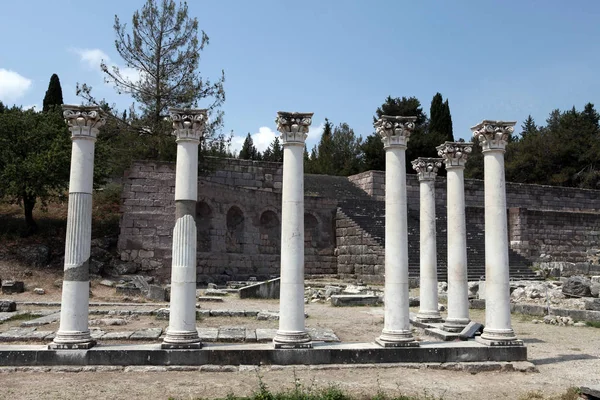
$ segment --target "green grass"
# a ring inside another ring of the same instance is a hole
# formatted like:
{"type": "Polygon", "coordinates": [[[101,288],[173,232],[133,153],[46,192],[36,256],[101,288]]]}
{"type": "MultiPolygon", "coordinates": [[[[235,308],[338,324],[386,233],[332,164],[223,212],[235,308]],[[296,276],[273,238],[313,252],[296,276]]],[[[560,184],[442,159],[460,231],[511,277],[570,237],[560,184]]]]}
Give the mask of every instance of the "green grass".
{"type": "Polygon", "coordinates": [[[600,328],[600,321],[586,321],[586,325],[590,327],[599,328],[600,328]]]}
{"type": "Polygon", "coordinates": [[[39,318],[39,315],[36,315],[26,312],[22,313],[18,313],[14,315],[10,318],[4,321],[0,322],[0,324],[12,321],[24,321],[39,318]]]}
{"type": "MultiPolygon", "coordinates": [[[[337,386],[332,384],[323,388],[316,388],[313,381],[309,386],[303,385],[298,378],[294,377],[294,384],[293,388],[276,392],[271,391],[259,375],[258,380],[258,387],[250,396],[238,396],[232,393],[223,398],[219,398],[219,400],[443,400],[442,397],[436,397],[425,393],[421,396],[403,395],[405,394],[389,395],[380,389],[373,395],[351,395],[345,392],[337,386]]],[[[202,400],[207,399],[199,396],[196,400],[202,400]]],[[[172,396],[168,400],[176,400],[172,396]]]]}

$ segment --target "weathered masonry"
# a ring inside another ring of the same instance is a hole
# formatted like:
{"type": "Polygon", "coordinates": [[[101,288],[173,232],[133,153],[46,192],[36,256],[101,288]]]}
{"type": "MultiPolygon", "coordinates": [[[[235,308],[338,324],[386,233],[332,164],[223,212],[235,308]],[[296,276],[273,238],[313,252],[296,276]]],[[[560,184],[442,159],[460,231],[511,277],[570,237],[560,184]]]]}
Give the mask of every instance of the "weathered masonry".
{"type": "MultiPolygon", "coordinates": [[[[207,159],[208,171],[202,171],[198,182],[197,221],[198,283],[219,282],[256,276],[260,279],[279,274],[281,209],[282,164],[232,159],[207,159]]],[[[380,171],[370,171],[349,177],[305,175],[305,271],[306,275],[335,274],[368,282],[383,282],[384,262],[384,223],[385,173],[380,171]]],[[[595,249],[600,248],[600,191],[524,184],[506,183],[511,276],[531,276],[531,263],[541,260],[548,262],[597,262],[595,249]]],[[[170,163],[135,162],[124,179],[119,249],[122,259],[136,264],[140,270],[167,280],[170,274],[172,235],[175,222],[175,165],[170,163]]],[[[469,279],[477,279],[484,274],[484,198],[483,181],[466,179],[464,183],[467,227],[467,252],[469,279]]],[[[416,174],[407,174],[409,272],[412,277],[419,275],[419,182],[416,174]]],[[[437,254],[439,280],[446,280],[446,178],[438,177],[435,183],[437,226],[437,254]]]]}

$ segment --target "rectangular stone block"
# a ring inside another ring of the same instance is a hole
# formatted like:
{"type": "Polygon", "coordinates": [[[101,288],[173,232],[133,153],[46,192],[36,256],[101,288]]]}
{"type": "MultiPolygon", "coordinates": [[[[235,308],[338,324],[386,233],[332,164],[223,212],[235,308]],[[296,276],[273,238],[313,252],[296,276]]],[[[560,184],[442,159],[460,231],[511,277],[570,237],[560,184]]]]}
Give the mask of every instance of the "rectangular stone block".
{"type": "Polygon", "coordinates": [[[2,293],[5,294],[22,293],[25,291],[24,282],[20,281],[8,281],[8,280],[2,282],[2,293]]]}

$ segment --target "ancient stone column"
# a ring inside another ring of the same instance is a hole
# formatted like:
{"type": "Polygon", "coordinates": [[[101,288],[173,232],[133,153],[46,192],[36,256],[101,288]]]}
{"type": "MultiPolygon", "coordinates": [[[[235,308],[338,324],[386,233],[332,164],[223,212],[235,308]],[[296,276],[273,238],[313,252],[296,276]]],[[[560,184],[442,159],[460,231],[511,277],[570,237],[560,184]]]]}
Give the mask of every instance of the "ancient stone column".
{"type": "Polygon", "coordinates": [[[447,257],[448,279],[448,314],[442,329],[450,332],[460,332],[470,322],[469,315],[466,239],[466,229],[464,183],[464,170],[468,155],[472,150],[472,143],[456,142],[447,142],[437,147],[438,153],[444,160],[447,173],[447,257]]]}
{"type": "Polygon", "coordinates": [[[198,179],[198,146],[204,131],[207,118],[207,110],[201,109],[186,109],[170,108],[169,111],[172,121],[177,144],[176,182],[175,189],[176,222],[173,233],[170,308],[169,325],[161,348],[180,349],[200,348],[202,344],[197,333],[196,322],[196,255],[197,231],[195,223],[198,179]]]}
{"type": "Polygon", "coordinates": [[[509,137],[514,130],[515,122],[495,121],[485,120],[471,128],[474,140],[480,143],[484,157],[485,256],[486,278],[485,298],[486,306],[486,318],[484,332],[476,340],[489,345],[521,345],[522,341],[518,341],[511,326],[508,239],[504,156],[505,148],[509,137]]]}
{"type": "Polygon", "coordinates": [[[305,328],[304,301],[304,185],[303,154],[305,142],[312,119],[313,113],[301,113],[279,112],[276,121],[278,130],[281,134],[281,140],[284,154],[283,159],[281,247],[281,270],[280,309],[279,328],[273,341],[275,348],[312,348],[311,339],[305,328]]]}
{"type": "Polygon", "coordinates": [[[386,347],[418,346],[411,332],[409,317],[409,285],[408,262],[408,236],[405,152],[410,135],[414,127],[415,117],[383,116],[375,122],[376,133],[382,138],[386,155],[385,186],[386,184],[385,203],[385,307],[384,327],[381,334],[375,341],[380,345],[386,347]]]}
{"type": "Polygon", "coordinates": [[[413,169],[417,172],[420,185],[420,309],[417,315],[418,320],[425,323],[441,322],[442,320],[438,307],[437,251],[436,242],[436,220],[435,197],[435,180],[438,170],[442,165],[443,158],[420,158],[416,160],[412,161],[413,169]]]}
{"type": "Polygon", "coordinates": [[[98,130],[105,122],[99,107],[88,107],[68,105],[63,105],[63,113],[72,136],[72,149],[70,177],[64,272],[61,305],[60,327],[53,342],[48,347],[52,349],[88,349],[95,345],[95,341],[91,338],[88,323],[89,299],[89,261],[91,245],[92,198],[95,142],[98,130]]]}

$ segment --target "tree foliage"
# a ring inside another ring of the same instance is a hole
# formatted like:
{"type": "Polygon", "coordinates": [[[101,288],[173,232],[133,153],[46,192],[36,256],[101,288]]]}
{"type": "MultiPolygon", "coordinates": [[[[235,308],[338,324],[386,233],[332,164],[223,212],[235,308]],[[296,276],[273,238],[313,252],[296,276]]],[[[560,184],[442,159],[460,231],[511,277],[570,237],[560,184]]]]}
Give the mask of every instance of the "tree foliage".
{"type": "MultiPolygon", "coordinates": [[[[133,14],[130,28],[115,15],[114,30],[116,35],[115,46],[126,67],[110,66],[103,61],[100,66],[105,75],[105,81],[112,84],[118,93],[131,95],[135,102],[130,109],[128,117],[123,115],[111,106],[110,113],[122,134],[129,133],[130,143],[136,143],[136,158],[168,160],[173,161],[176,153],[171,125],[165,118],[169,107],[189,108],[201,106],[209,110],[210,119],[201,149],[211,151],[225,147],[214,142],[227,141],[227,137],[220,133],[223,113],[219,109],[225,99],[224,87],[224,73],[214,82],[202,77],[199,71],[200,53],[210,41],[204,30],[199,32],[197,18],[189,16],[187,3],[176,4],[173,0],[147,0],[141,9],[133,14]]],[[[78,91],[90,104],[102,104],[92,96],[90,85],[78,85],[78,91]]]]}
{"type": "Polygon", "coordinates": [[[253,140],[249,132],[238,155],[238,158],[242,159],[251,160],[259,160],[262,158],[260,153],[254,145],[253,140]]]}
{"type": "Polygon", "coordinates": [[[359,172],[359,168],[361,160],[361,147],[362,139],[356,136],[353,129],[346,123],[341,123],[334,128],[333,124],[326,117],[324,128],[318,145],[314,147],[309,157],[305,150],[305,172],[317,174],[338,175],[347,176],[359,172]]]}
{"type": "Polygon", "coordinates": [[[263,152],[262,157],[263,161],[278,162],[283,162],[283,148],[278,137],[275,137],[273,141],[267,149],[263,152]]]}
{"type": "Polygon", "coordinates": [[[430,109],[430,121],[429,128],[430,134],[436,134],[445,141],[454,141],[452,122],[448,100],[444,101],[442,96],[439,92],[432,98],[430,109]]]}
{"type": "Polygon", "coordinates": [[[33,218],[33,210],[36,204],[40,201],[44,206],[50,198],[62,196],[64,191],[68,187],[71,146],[70,135],[63,118],[61,110],[57,107],[50,107],[47,112],[39,112],[13,107],[0,113],[0,185],[2,198],[23,205],[28,234],[36,233],[37,225],[33,218]]]}
{"type": "Polygon", "coordinates": [[[43,101],[43,111],[46,112],[53,106],[59,106],[63,104],[62,90],[59,78],[57,74],[53,74],[50,79],[48,88],[45,94],[43,101]]]}

